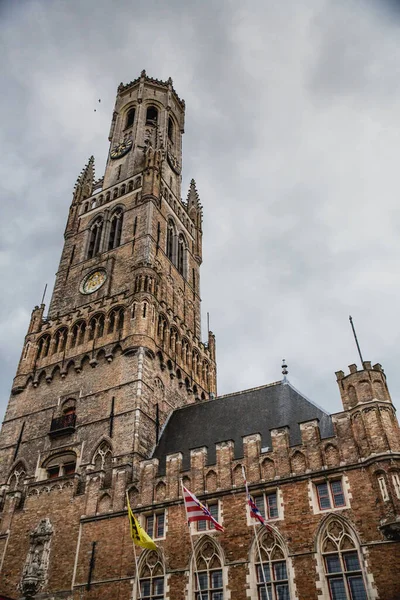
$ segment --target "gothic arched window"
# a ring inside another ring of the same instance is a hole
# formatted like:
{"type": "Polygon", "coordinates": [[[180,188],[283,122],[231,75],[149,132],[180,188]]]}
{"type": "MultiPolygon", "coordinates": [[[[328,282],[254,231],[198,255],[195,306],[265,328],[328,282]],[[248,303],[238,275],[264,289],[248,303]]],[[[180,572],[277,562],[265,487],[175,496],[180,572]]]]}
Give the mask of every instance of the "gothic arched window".
{"type": "Polygon", "coordinates": [[[254,559],[256,572],[257,596],[258,600],[290,600],[290,590],[286,554],[282,543],[272,531],[266,531],[260,537],[258,542],[255,546],[255,552],[254,559]]]}
{"type": "Polygon", "coordinates": [[[54,456],[49,459],[43,464],[43,468],[46,469],[47,477],[48,479],[52,479],[68,475],[71,475],[75,473],[76,465],[76,455],[73,451],[62,454],[54,456]]]}
{"type": "Polygon", "coordinates": [[[75,324],[72,329],[71,342],[71,348],[81,345],[84,341],[85,333],[86,329],[86,325],[85,321],[80,321],[76,323],[75,324]]]}
{"type": "Polygon", "coordinates": [[[158,109],[153,106],[151,106],[147,108],[146,117],[146,125],[157,125],[158,115],[158,109]]]}
{"type": "Polygon", "coordinates": [[[206,537],[195,552],[196,570],[192,569],[192,577],[194,593],[192,597],[195,600],[206,600],[210,599],[217,600],[224,600],[224,593],[222,561],[217,547],[210,538],[206,537]]]}
{"type": "Polygon", "coordinates": [[[100,252],[103,227],[103,218],[100,216],[95,219],[90,228],[89,241],[88,249],[87,258],[92,258],[100,252]]]}
{"type": "Polygon", "coordinates": [[[172,262],[174,262],[175,253],[174,250],[176,235],[175,227],[172,221],[168,221],[167,230],[166,252],[168,259],[172,262]]]}
{"type": "Polygon", "coordinates": [[[102,487],[107,488],[111,486],[112,480],[112,451],[110,445],[104,440],[99,446],[95,452],[93,457],[93,461],[96,470],[101,470],[105,471],[102,487]]]}
{"type": "Polygon", "coordinates": [[[135,584],[134,599],[141,598],[144,600],[164,600],[164,579],[165,575],[163,559],[160,553],[155,551],[148,552],[145,552],[140,562],[139,568],[140,590],[140,597],[138,594],[137,584],[135,584]]]}
{"type": "Polygon", "coordinates": [[[53,354],[59,353],[64,351],[66,345],[68,329],[64,327],[57,330],[54,337],[54,341],[53,354]]]}
{"type": "Polygon", "coordinates": [[[320,537],[320,551],[322,558],[324,568],[326,585],[329,591],[330,598],[333,600],[367,600],[368,596],[366,590],[363,572],[363,562],[359,549],[359,545],[350,529],[339,519],[333,518],[328,520],[324,528],[320,537]]]}
{"type": "Polygon", "coordinates": [[[181,275],[184,275],[185,271],[185,267],[186,243],[184,236],[181,234],[179,235],[178,244],[178,255],[177,266],[178,270],[181,275]]]}
{"type": "Polygon", "coordinates": [[[133,106],[128,112],[126,118],[125,129],[132,127],[134,122],[135,116],[135,109],[133,106]]]}
{"type": "Polygon", "coordinates": [[[110,221],[111,225],[108,246],[108,250],[114,249],[120,245],[122,228],[123,216],[123,210],[119,207],[112,215],[110,221]]]}
{"type": "Polygon", "coordinates": [[[93,316],[89,323],[89,340],[91,340],[102,337],[104,332],[104,323],[105,319],[103,314],[98,314],[93,316]]]}
{"type": "Polygon", "coordinates": [[[38,342],[37,359],[38,360],[42,358],[45,358],[48,354],[50,342],[50,335],[46,334],[40,338],[38,342]]]}
{"type": "Polygon", "coordinates": [[[107,332],[109,334],[115,331],[120,331],[123,329],[124,319],[124,310],[121,306],[120,308],[115,308],[110,312],[109,316],[109,320],[107,332]]]}

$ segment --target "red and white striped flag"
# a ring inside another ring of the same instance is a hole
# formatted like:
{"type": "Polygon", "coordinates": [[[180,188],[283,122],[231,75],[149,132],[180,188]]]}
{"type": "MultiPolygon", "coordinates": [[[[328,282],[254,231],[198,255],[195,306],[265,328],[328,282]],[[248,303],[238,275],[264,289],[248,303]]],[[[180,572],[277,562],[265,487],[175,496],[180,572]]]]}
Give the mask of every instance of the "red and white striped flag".
{"type": "Polygon", "coordinates": [[[209,521],[213,523],[216,530],[220,531],[224,531],[224,529],[218,522],[215,518],[213,518],[209,510],[198,500],[196,496],[189,491],[186,487],[182,485],[183,490],[184,494],[184,500],[187,514],[188,518],[188,523],[200,521],[205,520],[209,521]]]}

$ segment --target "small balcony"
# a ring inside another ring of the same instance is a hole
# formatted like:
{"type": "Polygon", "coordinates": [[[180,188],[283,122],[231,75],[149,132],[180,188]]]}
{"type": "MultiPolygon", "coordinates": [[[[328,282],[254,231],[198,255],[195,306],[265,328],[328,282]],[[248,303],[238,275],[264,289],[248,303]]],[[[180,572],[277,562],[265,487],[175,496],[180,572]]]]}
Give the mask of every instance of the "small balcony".
{"type": "Polygon", "coordinates": [[[50,437],[55,437],[72,434],[75,431],[76,415],[75,413],[70,413],[57,418],[52,418],[49,434],[50,437]]]}

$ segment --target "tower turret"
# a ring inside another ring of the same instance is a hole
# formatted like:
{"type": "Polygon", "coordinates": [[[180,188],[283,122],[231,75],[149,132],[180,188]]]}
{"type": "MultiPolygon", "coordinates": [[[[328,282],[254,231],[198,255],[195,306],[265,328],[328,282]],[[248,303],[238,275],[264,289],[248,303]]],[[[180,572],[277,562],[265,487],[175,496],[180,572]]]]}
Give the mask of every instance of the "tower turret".
{"type": "Polygon", "coordinates": [[[366,457],[372,454],[383,452],[400,450],[400,435],[399,426],[386,381],[386,377],[382,366],[378,363],[372,367],[370,361],[363,361],[363,369],[357,370],[355,363],[349,366],[350,373],[346,376],[343,371],[337,371],[336,376],[344,409],[350,413],[354,435],[362,456],[366,457]]]}

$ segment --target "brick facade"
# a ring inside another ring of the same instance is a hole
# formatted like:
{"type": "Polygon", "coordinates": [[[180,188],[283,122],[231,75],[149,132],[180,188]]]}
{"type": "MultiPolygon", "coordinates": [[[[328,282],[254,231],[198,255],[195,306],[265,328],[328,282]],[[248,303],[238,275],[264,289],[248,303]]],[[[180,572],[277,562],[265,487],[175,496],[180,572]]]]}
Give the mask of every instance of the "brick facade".
{"type": "MultiPolygon", "coordinates": [[[[240,394],[216,398],[216,341],[211,331],[205,344],[200,340],[200,267],[202,259],[202,209],[193,180],[185,203],[180,200],[184,104],[169,81],[152,80],[143,72],[137,80],[119,87],[110,133],[111,149],[103,179],[95,181],[92,157],[77,180],[65,230],[65,241],[48,315],[44,306],[34,307],[0,437],[0,595],[11,598],[85,599],[138,598],[126,507],[126,494],[144,526],[149,516],[165,515],[156,555],[137,548],[141,578],[151,586],[162,580],[165,592],[145,597],[194,600],[196,580],[180,485],[180,480],[205,502],[217,505],[224,532],[192,530],[198,570],[213,578],[214,598],[241,600],[268,597],[256,566],[260,555],[274,570],[276,580],[269,589],[271,597],[307,600],[330,597],[329,586],[343,585],[348,598],[365,598],[351,586],[362,585],[368,599],[397,600],[400,596],[400,580],[396,568],[400,560],[400,430],[381,365],[364,362],[360,371],[352,364],[348,375],[336,373],[344,410],[329,417],[333,434],[325,435],[317,416],[297,423],[298,440],[293,444],[289,422],[270,423],[270,445],[267,449],[258,428],[244,434],[239,414],[235,428],[243,438],[243,451],[233,439],[215,439],[213,443],[191,446],[183,429],[180,434],[191,455],[186,461],[181,450],[159,458],[158,443],[168,436],[172,412],[178,410],[189,419],[193,407],[201,404],[215,409],[228,399],[234,407],[240,394]],[[276,513],[270,516],[271,531],[254,525],[248,512],[242,474],[244,465],[251,493],[268,507],[272,497],[276,513]],[[329,556],[354,561],[345,574],[326,573],[329,556]]],[[[265,395],[290,389],[286,380],[265,387],[265,395]]]]}

